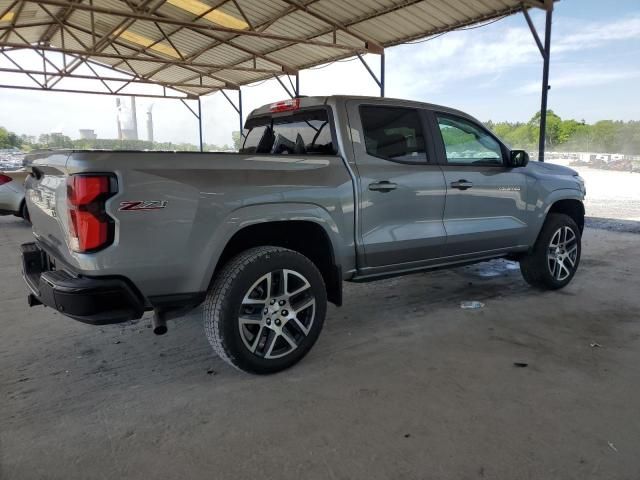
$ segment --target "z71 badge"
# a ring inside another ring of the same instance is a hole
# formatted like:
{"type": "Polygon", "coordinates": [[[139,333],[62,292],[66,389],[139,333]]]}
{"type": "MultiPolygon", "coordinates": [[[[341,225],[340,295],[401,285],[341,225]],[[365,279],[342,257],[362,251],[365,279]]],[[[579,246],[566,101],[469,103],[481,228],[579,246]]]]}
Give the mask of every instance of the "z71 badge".
{"type": "Polygon", "coordinates": [[[162,209],[168,205],[166,200],[161,201],[124,201],[120,203],[119,211],[142,211],[162,209]]]}

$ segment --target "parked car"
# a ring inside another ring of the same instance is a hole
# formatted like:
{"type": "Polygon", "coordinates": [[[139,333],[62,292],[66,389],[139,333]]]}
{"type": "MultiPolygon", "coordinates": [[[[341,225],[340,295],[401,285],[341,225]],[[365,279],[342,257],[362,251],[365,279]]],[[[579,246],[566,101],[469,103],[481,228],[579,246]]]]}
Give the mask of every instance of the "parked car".
{"type": "Polygon", "coordinates": [[[12,171],[14,172],[8,172],[0,173],[0,215],[15,215],[21,217],[29,222],[29,213],[25,201],[25,195],[24,182],[27,172],[12,171]]]}
{"type": "Polygon", "coordinates": [[[153,310],[154,332],[166,333],[166,321],[200,306],[206,335],[216,353],[227,362],[248,372],[272,373],[294,365],[310,350],[320,334],[328,302],[341,305],[343,281],[362,282],[419,271],[456,266],[502,257],[519,260],[524,279],[539,289],[559,289],[569,284],[579,266],[584,215],[585,184],[575,171],[561,166],[529,161],[525,151],[510,150],[477,120],[460,111],[434,105],[391,99],[336,96],[293,99],[258,108],[247,119],[240,153],[190,153],[61,151],[36,155],[30,159],[32,173],[27,182],[27,201],[36,242],[21,246],[30,305],[45,304],[70,317],[96,325],[140,318],[144,311],[153,310]]]}

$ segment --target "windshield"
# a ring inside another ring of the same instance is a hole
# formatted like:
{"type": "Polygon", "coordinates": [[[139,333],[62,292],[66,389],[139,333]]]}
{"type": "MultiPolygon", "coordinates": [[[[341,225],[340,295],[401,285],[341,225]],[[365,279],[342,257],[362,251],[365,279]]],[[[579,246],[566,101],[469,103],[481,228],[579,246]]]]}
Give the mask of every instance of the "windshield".
{"type": "Polygon", "coordinates": [[[243,133],[243,143],[239,153],[251,154],[256,153],[262,154],[334,155],[336,151],[332,136],[331,129],[326,109],[299,112],[292,115],[276,117],[266,116],[249,119],[243,133]]]}

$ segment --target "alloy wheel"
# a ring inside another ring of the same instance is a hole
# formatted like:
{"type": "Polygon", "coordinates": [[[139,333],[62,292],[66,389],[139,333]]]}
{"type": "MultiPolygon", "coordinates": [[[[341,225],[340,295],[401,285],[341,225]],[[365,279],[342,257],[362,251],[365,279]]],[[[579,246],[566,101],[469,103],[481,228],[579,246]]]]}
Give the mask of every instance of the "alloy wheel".
{"type": "Polygon", "coordinates": [[[266,359],[281,358],[295,351],[309,334],[315,318],[316,300],[312,293],[310,282],[301,274],[291,269],[282,269],[267,273],[258,279],[249,289],[243,298],[238,318],[240,336],[247,349],[253,354],[266,359]]]}
{"type": "Polygon", "coordinates": [[[549,271],[554,279],[561,282],[568,278],[572,273],[575,268],[578,252],[578,241],[575,232],[569,226],[562,226],[552,236],[548,247],[547,260],[549,271]]]}

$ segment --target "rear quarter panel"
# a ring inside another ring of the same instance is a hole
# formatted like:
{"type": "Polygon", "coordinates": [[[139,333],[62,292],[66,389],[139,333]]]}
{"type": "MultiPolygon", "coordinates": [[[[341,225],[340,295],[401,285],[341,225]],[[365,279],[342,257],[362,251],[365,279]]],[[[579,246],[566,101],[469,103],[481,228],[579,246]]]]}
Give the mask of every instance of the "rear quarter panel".
{"type": "Polygon", "coordinates": [[[311,220],[321,225],[334,243],[335,252],[348,268],[353,261],[353,192],[350,178],[340,157],[311,157],[258,155],[145,152],[127,153],[101,152],[79,152],[71,155],[65,168],[69,174],[85,172],[114,172],[118,181],[118,193],[107,201],[106,210],[116,223],[114,244],[95,254],[70,254],[76,267],[87,275],[122,275],[132,280],[145,296],[153,296],[199,292],[207,289],[218,258],[229,239],[246,225],[277,220],[311,220]],[[165,208],[141,211],[120,211],[120,204],[125,201],[167,201],[165,208]]]}

